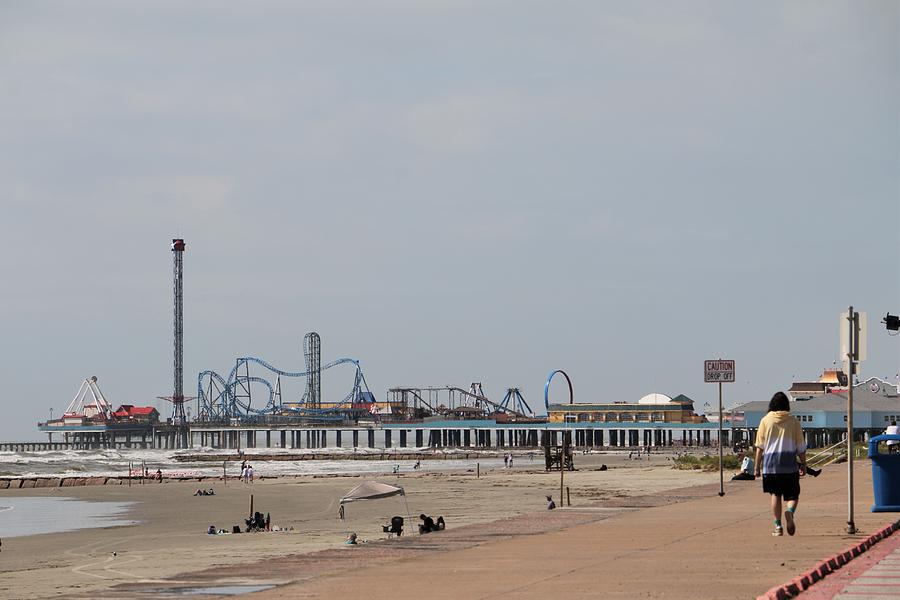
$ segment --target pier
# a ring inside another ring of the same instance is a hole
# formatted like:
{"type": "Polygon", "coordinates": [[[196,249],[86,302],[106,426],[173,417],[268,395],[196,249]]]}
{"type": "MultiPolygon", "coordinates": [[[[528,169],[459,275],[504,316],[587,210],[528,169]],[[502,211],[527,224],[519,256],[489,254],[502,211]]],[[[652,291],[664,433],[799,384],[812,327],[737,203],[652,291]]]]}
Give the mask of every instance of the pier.
{"type": "MultiPolygon", "coordinates": [[[[500,449],[539,448],[546,444],[557,445],[563,432],[569,432],[575,449],[626,449],[644,447],[701,447],[717,445],[717,425],[710,423],[535,423],[513,424],[481,419],[474,420],[443,420],[431,422],[387,423],[365,426],[347,424],[322,426],[303,424],[270,425],[190,423],[186,426],[188,447],[208,447],[222,449],[280,448],[287,449],[363,448],[388,450],[395,448],[500,449]]],[[[76,449],[177,449],[179,429],[168,424],[139,429],[119,430],[110,428],[94,431],[58,431],[64,440],[43,442],[0,442],[0,451],[30,451],[76,449]]],[[[724,430],[722,443],[739,442],[746,432],[739,430],[724,430]]]]}

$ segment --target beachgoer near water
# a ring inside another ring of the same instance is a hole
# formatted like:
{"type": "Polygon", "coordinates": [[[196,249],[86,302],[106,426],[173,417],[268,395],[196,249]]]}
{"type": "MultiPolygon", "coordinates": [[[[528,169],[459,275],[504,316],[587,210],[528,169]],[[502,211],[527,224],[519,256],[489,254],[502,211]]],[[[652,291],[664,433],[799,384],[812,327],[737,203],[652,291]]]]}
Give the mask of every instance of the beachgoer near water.
{"type": "Polygon", "coordinates": [[[763,477],[763,492],[770,494],[774,526],[773,536],[782,536],[785,528],[789,535],[794,535],[796,529],[795,514],[799,499],[800,489],[799,477],[806,472],[806,446],[800,422],[789,414],[790,406],[787,396],[782,392],[776,392],[769,403],[769,412],[762,418],[757,432],[754,475],[763,477]],[[784,514],[785,527],[782,527],[782,500],[787,504],[784,514]]]}
{"type": "Polygon", "coordinates": [[[508,461],[508,468],[510,468],[510,470],[513,466],[513,457],[510,453],[508,461]]]}
{"type": "Polygon", "coordinates": [[[345,542],[346,545],[356,545],[358,544],[357,539],[357,535],[355,532],[351,532],[347,537],[346,541],[345,542]]]}
{"type": "Polygon", "coordinates": [[[508,454],[504,454],[504,468],[508,468],[509,458],[509,454],[507,453],[508,454]]]}
{"type": "Polygon", "coordinates": [[[161,482],[162,480],[162,474],[161,469],[158,469],[155,475],[156,480],[161,482]]]}
{"type": "Polygon", "coordinates": [[[547,495],[549,496],[546,496],[547,502],[548,500],[547,510],[553,510],[557,507],[551,496],[547,495]]]}
{"type": "Polygon", "coordinates": [[[252,466],[248,464],[247,471],[248,478],[250,483],[252,484],[254,480],[254,470],[252,466]]]}

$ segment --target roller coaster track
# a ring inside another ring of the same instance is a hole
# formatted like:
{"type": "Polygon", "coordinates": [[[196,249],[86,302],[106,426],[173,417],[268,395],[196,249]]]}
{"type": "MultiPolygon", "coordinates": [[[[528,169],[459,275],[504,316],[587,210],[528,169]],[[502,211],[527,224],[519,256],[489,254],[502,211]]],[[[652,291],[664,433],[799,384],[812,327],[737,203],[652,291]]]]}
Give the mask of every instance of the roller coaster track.
{"type": "MultiPolygon", "coordinates": [[[[237,357],[234,367],[226,378],[211,370],[202,371],[198,377],[199,421],[222,421],[236,418],[245,419],[268,415],[290,415],[317,420],[340,420],[342,411],[348,409],[360,396],[363,391],[369,392],[359,361],[351,358],[339,358],[314,370],[309,368],[304,371],[289,371],[277,368],[260,357],[237,357]],[[314,405],[309,401],[308,390],[298,403],[282,403],[280,396],[280,377],[307,378],[312,374],[347,364],[353,365],[355,369],[354,382],[351,391],[339,402],[323,410],[317,400],[314,405]],[[268,388],[268,398],[262,409],[251,406],[250,384],[258,384],[268,388]],[[275,386],[266,378],[250,374],[250,364],[258,366],[279,378],[275,386]]],[[[307,366],[311,362],[307,356],[307,366]]]]}
{"type": "Polygon", "coordinates": [[[470,391],[454,386],[445,386],[414,388],[410,387],[398,388],[393,388],[389,391],[397,400],[409,402],[411,398],[414,404],[425,408],[433,414],[438,415],[450,415],[464,407],[473,408],[480,410],[480,416],[487,416],[492,413],[501,412],[520,418],[532,418],[534,414],[519,394],[519,398],[524,406],[517,403],[515,399],[510,401],[509,395],[499,404],[488,399],[481,390],[480,384],[474,384],[470,391]],[[440,394],[446,394],[446,404],[441,403],[440,394]],[[423,392],[427,392],[428,400],[424,396],[423,392]]]}

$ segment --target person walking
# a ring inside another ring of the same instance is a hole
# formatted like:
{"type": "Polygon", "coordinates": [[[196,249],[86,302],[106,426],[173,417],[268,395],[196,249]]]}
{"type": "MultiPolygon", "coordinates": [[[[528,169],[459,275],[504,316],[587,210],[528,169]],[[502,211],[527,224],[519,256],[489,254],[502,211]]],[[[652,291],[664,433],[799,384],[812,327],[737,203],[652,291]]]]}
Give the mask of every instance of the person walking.
{"type": "Polygon", "coordinates": [[[782,536],[785,528],[790,536],[794,535],[796,530],[795,515],[800,493],[799,477],[806,472],[806,446],[800,422],[790,415],[790,406],[788,398],[784,393],[779,391],[770,400],[767,413],[761,421],[756,435],[755,476],[763,478],[763,492],[769,494],[774,522],[773,536],[782,536]],[[782,500],[786,505],[784,516],[785,526],[782,528],[782,500]]]}

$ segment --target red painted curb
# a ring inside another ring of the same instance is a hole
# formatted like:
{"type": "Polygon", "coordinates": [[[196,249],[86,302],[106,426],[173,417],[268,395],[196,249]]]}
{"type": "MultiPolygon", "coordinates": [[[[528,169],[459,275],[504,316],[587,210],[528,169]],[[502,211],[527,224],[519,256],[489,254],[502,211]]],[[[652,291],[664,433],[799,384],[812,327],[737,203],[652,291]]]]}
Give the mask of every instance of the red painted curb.
{"type": "Polygon", "coordinates": [[[871,535],[855,545],[824,560],[813,568],[784,584],[773,587],[762,595],[758,596],[757,600],[784,600],[795,597],[812,586],[815,582],[820,581],[828,575],[848,563],[856,557],[860,556],[877,543],[885,539],[900,528],[900,521],[892,523],[871,535]]]}

